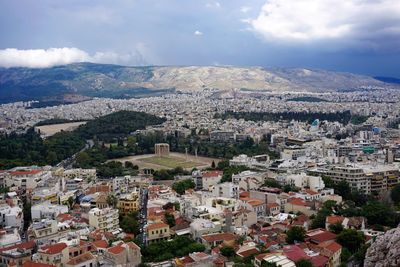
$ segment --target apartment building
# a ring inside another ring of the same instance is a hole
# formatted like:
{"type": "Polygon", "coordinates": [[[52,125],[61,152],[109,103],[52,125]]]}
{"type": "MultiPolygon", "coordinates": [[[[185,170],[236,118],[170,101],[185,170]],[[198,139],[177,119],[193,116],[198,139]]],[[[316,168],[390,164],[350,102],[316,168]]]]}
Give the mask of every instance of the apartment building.
{"type": "Polygon", "coordinates": [[[118,229],[119,227],[119,219],[118,210],[116,209],[108,208],[102,209],[96,208],[94,208],[89,211],[89,225],[97,229],[103,230],[105,231],[112,232],[118,229]]]}
{"type": "Polygon", "coordinates": [[[4,205],[0,205],[0,225],[3,227],[14,227],[20,229],[22,229],[24,221],[23,218],[23,213],[21,208],[17,206],[12,207],[6,204],[2,204],[4,205]]]}
{"type": "Polygon", "coordinates": [[[223,173],[222,171],[207,171],[203,172],[199,171],[193,171],[192,176],[196,185],[196,190],[200,190],[203,189],[208,190],[213,186],[217,184],[221,180],[223,173]]]}
{"type": "Polygon", "coordinates": [[[338,166],[334,166],[330,168],[326,171],[326,175],[332,178],[334,182],[339,182],[343,180],[347,181],[352,189],[356,189],[361,192],[365,194],[369,194],[373,193],[378,194],[389,190],[397,184],[400,183],[400,172],[399,168],[395,165],[385,165],[381,164],[371,165],[354,164],[352,165],[338,166]]]}
{"type": "Polygon", "coordinates": [[[131,212],[137,211],[140,209],[139,202],[139,191],[135,191],[128,194],[123,195],[119,198],[118,203],[118,208],[121,214],[126,215],[130,213],[131,212]]]}
{"type": "Polygon", "coordinates": [[[239,196],[239,186],[234,184],[230,182],[226,182],[224,183],[218,184],[213,187],[212,193],[214,197],[218,197],[233,198],[237,199],[239,196]]]}
{"type": "Polygon", "coordinates": [[[326,175],[331,178],[335,182],[346,181],[352,189],[355,189],[362,193],[367,194],[371,194],[371,181],[365,174],[362,168],[358,167],[354,167],[353,165],[348,165],[344,166],[333,166],[327,170],[326,175]]]}
{"type": "Polygon", "coordinates": [[[31,234],[32,238],[36,239],[43,238],[54,235],[58,233],[58,224],[56,220],[43,220],[41,221],[32,223],[31,228],[31,234]]]}

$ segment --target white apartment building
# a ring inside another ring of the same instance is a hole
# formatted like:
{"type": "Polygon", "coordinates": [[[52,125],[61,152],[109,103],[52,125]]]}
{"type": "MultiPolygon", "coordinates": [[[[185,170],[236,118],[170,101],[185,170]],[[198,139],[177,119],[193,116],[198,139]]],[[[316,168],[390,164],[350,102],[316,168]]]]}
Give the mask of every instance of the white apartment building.
{"type": "Polygon", "coordinates": [[[6,187],[16,186],[19,188],[28,190],[32,190],[38,186],[38,183],[45,181],[50,178],[51,178],[51,172],[49,171],[44,171],[40,169],[15,168],[13,170],[9,171],[10,176],[6,178],[5,183],[6,187]]]}
{"type": "Polygon", "coordinates": [[[6,204],[2,204],[4,205],[0,205],[0,222],[2,227],[11,227],[15,228],[22,229],[24,221],[23,218],[23,212],[21,208],[17,206],[12,207],[6,204]]]}
{"type": "Polygon", "coordinates": [[[212,194],[214,197],[218,197],[233,198],[238,199],[239,195],[239,186],[230,182],[226,182],[224,183],[218,184],[213,187],[212,194]]]}
{"type": "Polygon", "coordinates": [[[38,221],[44,219],[56,219],[56,218],[59,214],[68,213],[68,206],[64,205],[56,205],[46,202],[44,203],[38,204],[31,207],[31,212],[32,220],[34,221],[38,221]]]}
{"type": "Polygon", "coordinates": [[[102,209],[96,208],[94,208],[89,211],[89,225],[97,229],[103,230],[105,231],[112,232],[118,229],[119,227],[119,223],[118,210],[116,209],[108,208],[102,209]]]}
{"type": "Polygon", "coordinates": [[[232,175],[232,183],[239,186],[239,188],[243,189],[247,191],[259,188],[263,184],[265,175],[264,173],[249,171],[244,171],[240,173],[232,175]]]}
{"type": "Polygon", "coordinates": [[[317,191],[321,190],[325,188],[325,185],[321,177],[317,176],[311,176],[304,174],[306,173],[302,173],[300,174],[295,174],[284,176],[279,177],[281,182],[285,184],[293,185],[300,188],[308,188],[312,190],[317,191]]]}
{"type": "Polygon", "coordinates": [[[244,154],[234,157],[232,158],[234,159],[229,160],[229,165],[232,166],[245,166],[249,168],[266,169],[269,167],[269,163],[270,159],[268,155],[259,155],[252,157],[250,157],[244,154]]]}

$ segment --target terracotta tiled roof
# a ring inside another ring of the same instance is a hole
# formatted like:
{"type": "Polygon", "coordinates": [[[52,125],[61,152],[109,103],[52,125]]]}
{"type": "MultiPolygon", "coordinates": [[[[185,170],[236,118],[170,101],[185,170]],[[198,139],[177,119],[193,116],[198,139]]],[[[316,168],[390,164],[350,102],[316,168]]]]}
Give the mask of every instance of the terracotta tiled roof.
{"type": "Polygon", "coordinates": [[[311,241],[316,243],[320,243],[325,241],[334,240],[336,239],[336,234],[332,233],[328,231],[324,231],[324,232],[311,236],[310,239],[311,241]]]}
{"type": "Polygon", "coordinates": [[[150,230],[158,229],[162,228],[169,227],[168,224],[162,223],[156,223],[148,225],[147,229],[150,230]]]}
{"type": "Polygon", "coordinates": [[[32,175],[37,174],[43,172],[40,170],[28,170],[24,171],[13,171],[9,172],[10,174],[15,176],[22,175],[32,175]]]}
{"type": "Polygon", "coordinates": [[[33,240],[30,241],[14,245],[1,248],[0,251],[1,252],[14,249],[33,249],[35,246],[35,241],[33,240]]]}
{"type": "Polygon", "coordinates": [[[303,190],[310,195],[316,195],[319,193],[317,192],[316,192],[310,189],[305,189],[307,190],[303,190]]]}
{"type": "Polygon", "coordinates": [[[257,248],[253,247],[255,248],[248,249],[250,250],[243,251],[237,254],[240,256],[243,257],[247,257],[252,255],[257,254],[260,252],[257,248]]]}
{"type": "Polygon", "coordinates": [[[244,191],[240,193],[239,196],[241,198],[249,198],[250,194],[248,191],[244,191]]]}
{"type": "Polygon", "coordinates": [[[247,198],[242,200],[246,202],[250,205],[253,206],[257,206],[265,204],[264,202],[258,199],[251,198],[247,198]]]}
{"type": "Polygon", "coordinates": [[[202,175],[202,176],[206,178],[210,177],[214,177],[221,176],[223,172],[221,171],[205,171],[207,172],[203,172],[202,175]]]}
{"type": "Polygon", "coordinates": [[[290,199],[289,203],[293,205],[304,206],[306,206],[306,202],[302,199],[300,198],[293,198],[291,199],[290,199]]]}
{"type": "Polygon", "coordinates": [[[203,239],[208,242],[222,241],[226,241],[235,240],[237,236],[231,233],[214,233],[216,234],[211,234],[203,235],[202,238],[203,239]]]}
{"type": "Polygon", "coordinates": [[[60,222],[69,221],[67,220],[72,220],[74,217],[71,215],[67,213],[62,213],[64,214],[60,214],[57,216],[57,220],[60,222]]]}
{"type": "Polygon", "coordinates": [[[38,263],[31,261],[25,261],[22,265],[22,267],[55,267],[57,266],[53,265],[42,263],[38,263]]]}
{"type": "Polygon", "coordinates": [[[329,242],[324,242],[318,245],[319,246],[329,250],[330,251],[334,253],[338,251],[342,248],[342,246],[336,242],[331,242],[327,241],[329,242]]]}
{"type": "Polygon", "coordinates": [[[313,266],[316,267],[325,267],[329,260],[328,258],[320,255],[316,255],[318,256],[311,257],[310,260],[311,261],[313,266]]]}
{"type": "Polygon", "coordinates": [[[50,255],[61,253],[66,247],[67,249],[67,244],[63,243],[55,243],[57,244],[50,245],[46,245],[40,248],[39,251],[40,252],[46,254],[52,254],[50,255]]]}
{"type": "Polygon", "coordinates": [[[341,216],[333,215],[328,216],[326,218],[326,222],[330,224],[341,223],[342,223],[345,218],[341,216]]]}
{"type": "Polygon", "coordinates": [[[125,249],[122,245],[122,243],[118,245],[110,248],[107,250],[108,252],[114,254],[118,254],[122,253],[125,249]]]}
{"type": "Polygon", "coordinates": [[[268,203],[267,206],[268,209],[279,207],[279,204],[275,203],[268,203]]]}
{"type": "Polygon", "coordinates": [[[309,256],[299,247],[295,245],[291,245],[283,248],[283,251],[287,258],[295,262],[301,259],[309,259],[309,256]]]}
{"type": "Polygon", "coordinates": [[[98,240],[91,243],[97,248],[108,248],[108,243],[104,240],[98,240]]]}

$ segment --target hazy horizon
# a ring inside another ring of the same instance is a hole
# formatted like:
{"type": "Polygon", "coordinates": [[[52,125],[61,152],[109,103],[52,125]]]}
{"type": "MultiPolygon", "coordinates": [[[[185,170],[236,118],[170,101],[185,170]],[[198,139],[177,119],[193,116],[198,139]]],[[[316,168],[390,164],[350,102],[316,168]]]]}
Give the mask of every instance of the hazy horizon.
{"type": "Polygon", "coordinates": [[[202,1],[181,1],[177,0],[159,1],[152,0],[118,1],[56,1],[44,0],[39,2],[23,1],[1,1],[0,6],[0,67],[44,67],[85,61],[133,66],[153,65],[164,66],[205,66],[218,65],[305,68],[330,70],[377,76],[400,77],[400,3],[395,0],[378,0],[366,1],[352,0],[340,2],[329,0],[314,1],[298,0],[202,1]]]}

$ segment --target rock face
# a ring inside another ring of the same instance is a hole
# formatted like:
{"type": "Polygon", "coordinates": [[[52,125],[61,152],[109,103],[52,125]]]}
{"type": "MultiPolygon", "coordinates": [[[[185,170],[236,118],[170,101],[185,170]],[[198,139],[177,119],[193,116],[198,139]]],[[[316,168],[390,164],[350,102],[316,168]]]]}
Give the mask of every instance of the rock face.
{"type": "Polygon", "coordinates": [[[364,263],[364,267],[396,267],[400,266],[400,227],[396,228],[388,231],[383,235],[377,238],[376,240],[367,251],[366,256],[364,263]]]}

